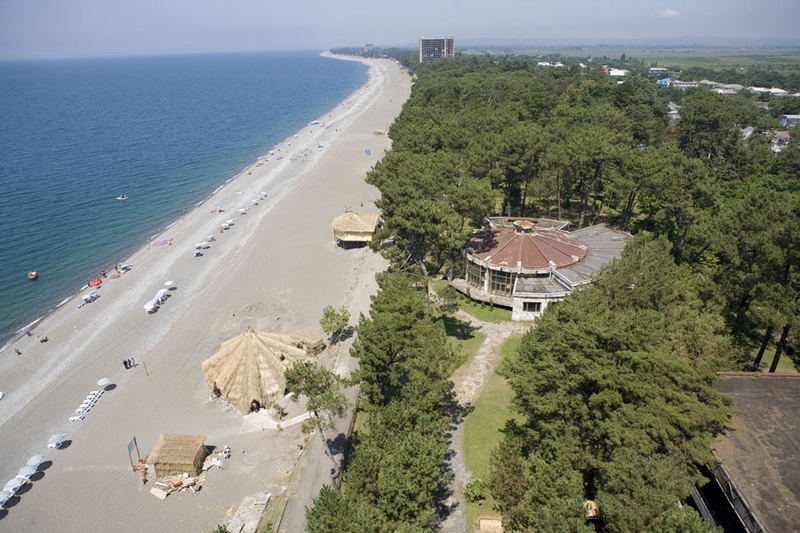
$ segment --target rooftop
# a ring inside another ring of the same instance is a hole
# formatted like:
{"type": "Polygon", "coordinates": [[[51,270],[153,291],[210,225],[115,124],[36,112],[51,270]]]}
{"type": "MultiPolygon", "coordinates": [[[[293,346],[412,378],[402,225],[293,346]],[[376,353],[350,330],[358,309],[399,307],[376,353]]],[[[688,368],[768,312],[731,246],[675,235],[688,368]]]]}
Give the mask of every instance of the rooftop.
{"type": "Polygon", "coordinates": [[[596,225],[577,230],[570,233],[570,237],[578,240],[586,245],[588,251],[581,262],[557,270],[559,273],[575,286],[587,283],[599,272],[602,267],[620,256],[627,242],[631,238],[630,234],[610,228],[604,225],[596,225]]]}
{"type": "Polygon", "coordinates": [[[535,227],[536,220],[531,219],[515,219],[515,228],[497,227],[487,230],[476,232],[469,241],[468,247],[472,248],[472,255],[478,259],[487,260],[494,265],[527,269],[548,269],[552,267],[560,268],[580,261],[586,253],[586,247],[583,243],[571,238],[570,234],[559,230],[542,230],[535,227]]]}
{"type": "Polygon", "coordinates": [[[800,402],[800,377],[731,377],[715,383],[715,389],[730,395],[735,399],[734,408],[738,414],[732,420],[731,428],[716,441],[714,449],[729,475],[748,504],[751,511],[763,525],[766,531],[796,531],[800,526],[800,466],[797,461],[800,451],[800,412],[796,409],[800,402]]]}

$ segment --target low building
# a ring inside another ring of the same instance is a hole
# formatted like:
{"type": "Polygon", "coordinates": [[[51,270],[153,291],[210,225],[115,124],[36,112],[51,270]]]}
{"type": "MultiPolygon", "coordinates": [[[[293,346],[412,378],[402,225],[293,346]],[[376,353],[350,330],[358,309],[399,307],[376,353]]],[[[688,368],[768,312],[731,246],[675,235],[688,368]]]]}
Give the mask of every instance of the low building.
{"type": "Polygon", "coordinates": [[[771,147],[772,151],[776,153],[780,152],[789,145],[790,139],[790,133],[787,129],[786,131],[780,131],[776,132],[772,141],[771,142],[771,147]]]}
{"type": "Polygon", "coordinates": [[[607,74],[612,77],[623,77],[629,74],[629,70],[624,69],[612,68],[608,68],[607,70],[607,74]]]}
{"type": "Polygon", "coordinates": [[[800,123],[800,114],[786,114],[780,116],[780,125],[783,127],[793,127],[800,123]]]}
{"type": "Polygon", "coordinates": [[[661,67],[650,67],[649,70],[649,75],[652,76],[658,76],[667,75],[669,71],[665,68],[661,67]]]}
{"type": "Polygon", "coordinates": [[[723,508],[719,514],[739,519],[744,529],[731,527],[730,530],[781,532],[797,531],[800,526],[800,469],[797,463],[797,454],[800,450],[800,419],[797,408],[800,398],[800,377],[795,373],[781,375],[764,373],[759,376],[728,376],[714,383],[715,389],[734,398],[735,415],[724,433],[718,437],[713,446],[717,461],[708,464],[711,482],[729,503],[735,513],[723,508]]]}
{"type": "Polygon", "coordinates": [[[691,88],[695,88],[699,87],[699,82],[695,81],[690,81],[672,80],[670,86],[676,88],[684,89],[691,88]]]}
{"type": "Polygon", "coordinates": [[[661,86],[667,87],[671,87],[670,86],[673,80],[671,78],[667,77],[666,78],[658,79],[656,83],[661,86]]]}
{"type": "Polygon", "coordinates": [[[571,232],[565,231],[568,223],[557,220],[502,217],[489,218],[489,228],[476,231],[469,240],[464,252],[465,264],[464,278],[451,281],[452,286],[473,299],[512,309],[512,320],[532,320],[541,315],[549,304],[562,300],[574,290],[591,282],[603,266],[620,256],[630,235],[603,225],[596,225],[571,232]]]}
{"type": "Polygon", "coordinates": [[[679,114],[681,106],[675,103],[670,101],[667,105],[668,109],[668,113],[669,121],[671,125],[675,123],[679,118],[679,114]]]}

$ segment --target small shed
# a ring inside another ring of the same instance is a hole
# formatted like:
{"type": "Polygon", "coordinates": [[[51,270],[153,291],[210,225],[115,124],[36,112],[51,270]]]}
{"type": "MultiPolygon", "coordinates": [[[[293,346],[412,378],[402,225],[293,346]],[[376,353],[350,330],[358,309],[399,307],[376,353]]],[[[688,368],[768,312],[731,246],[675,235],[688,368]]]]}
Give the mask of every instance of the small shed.
{"type": "Polygon", "coordinates": [[[478,519],[479,523],[479,529],[480,533],[503,533],[502,520],[501,514],[496,512],[481,512],[478,519]]]}
{"type": "Polygon", "coordinates": [[[348,212],[334,218],[331,224],[334,234],[334,238],[338,241],[344,243],[367,242],[371,240],[379,223],[380,217],[380,213],[362,213],[348,212]]]}
{"type": "Polygon", "coordinates": [[[159,434],[156,442],[146,460],[147,464],[153,465],[157,477],[161,477],[188,473],[192,476],[198,475],[202,469],[204,460],[208,453],[205,443],[206,436],[196,435],[159,434]]]}

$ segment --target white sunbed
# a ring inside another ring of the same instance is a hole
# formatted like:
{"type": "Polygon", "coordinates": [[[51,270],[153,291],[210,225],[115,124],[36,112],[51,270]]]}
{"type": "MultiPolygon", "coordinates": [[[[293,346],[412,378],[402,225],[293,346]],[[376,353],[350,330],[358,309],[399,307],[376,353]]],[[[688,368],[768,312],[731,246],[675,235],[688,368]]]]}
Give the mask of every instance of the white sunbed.
{"type": "Polygon", "coordinates": [[[82,415],[73,416],[69,418],[70,423],[71,422],[75,422],[79,421],[84,420],[85,416],[81,414],[82,415]]]}

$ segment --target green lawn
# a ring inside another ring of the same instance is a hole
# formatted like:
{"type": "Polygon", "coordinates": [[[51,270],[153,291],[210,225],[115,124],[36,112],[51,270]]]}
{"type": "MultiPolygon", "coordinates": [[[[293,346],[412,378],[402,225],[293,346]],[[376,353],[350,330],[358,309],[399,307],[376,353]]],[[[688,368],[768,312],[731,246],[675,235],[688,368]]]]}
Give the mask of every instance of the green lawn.
{"type": "MultiPolygon", "coordinates": [[[[501,431],[507,420],[511,419],[514,415],[510,408],[514,392],[504,378],[495,372],[488,379],[463,424],[463,445],[466,468],[473,473],[473,479],[479,479],[488,482],[492,452],[503,438],[501,431]]],[[[477,517],[480,512],[493,510],[493,500],[490,496],[478,503],[466,503],[468,532],[478,531],[477,517]]],[[[519,347],[522,338],[517,337],[507,340],[500,349],[504,360],[511,356],[519,347]]]]}
{"type": "Polygon", "coordinates": [[[511,320],[511,310],[506,308],[499,307],[474,301],[453,289],[449,288],[447,280],[442,279],[440,280],[432,280],[430,283],[431,288],[438,294],[455,304],[463,311],[477,319],[486,322],[492,322],[507,321],[511,320]]]}
{"type": "Polygon", "coordinates": [[[435,319],[443,322],[447,336],[452,345],[459,354],[449,370],[453,371],[474,357],[482,343],[484,342],[486,335],[478,331],[473,330],[466,323],[462,322],[447,312],[441,309],[436,309],[432,311],[435,319]]]}
{"type": "MultiPolygon", "coordinates": [[[[793,360],[784,351],[781,355],[776,371],[777,372],[798,372],[798,369],[795,365],[793,360]]],[[[775,351],[775,346],[772,342],[768,347],[763,356],[759,369],[762,373],[767,373],[772,363],[775,351]]],[[[754,362],[758,351],[756,348],[752,354],[751,361],[754,362]]]]}

